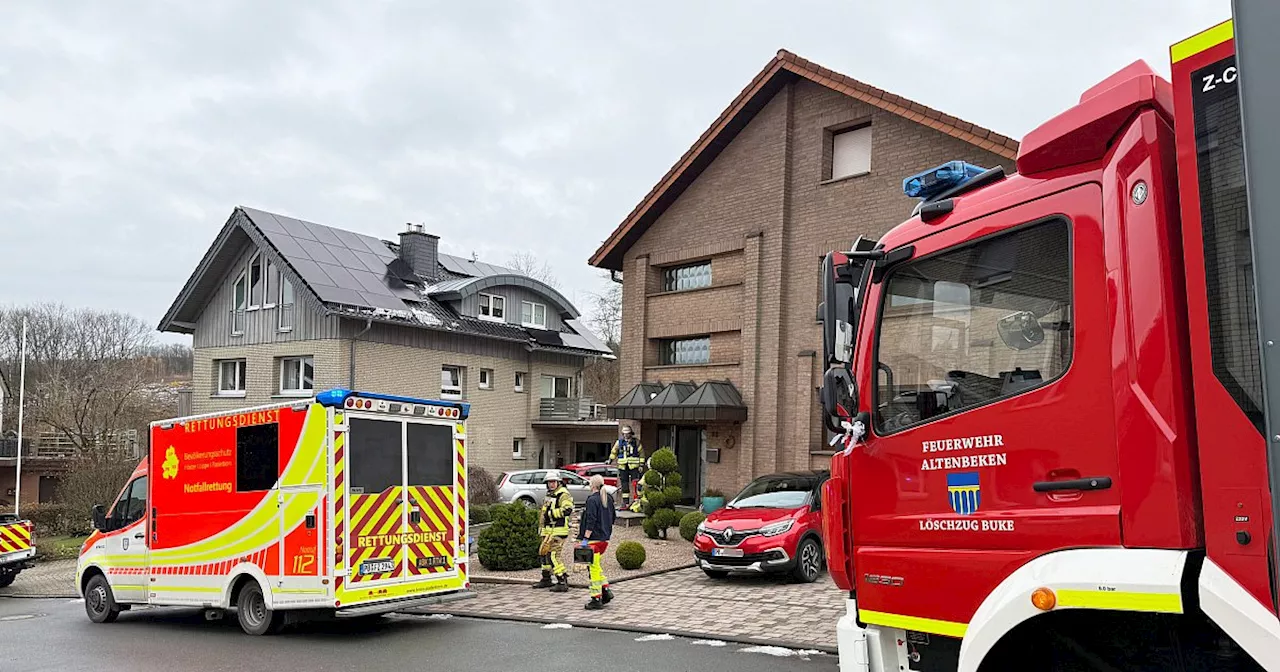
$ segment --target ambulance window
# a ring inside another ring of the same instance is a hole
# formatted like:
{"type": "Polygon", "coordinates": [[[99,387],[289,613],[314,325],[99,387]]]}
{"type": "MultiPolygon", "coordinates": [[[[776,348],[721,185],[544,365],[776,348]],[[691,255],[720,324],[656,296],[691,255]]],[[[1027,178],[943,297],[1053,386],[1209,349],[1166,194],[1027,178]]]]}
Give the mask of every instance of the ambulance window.
{"type": "Polygon", "coordinates": [[[447,486],[452,485],[454,477],[453,427],[444,425],[408,423],[406,431],[407,466],[408,486],[447,486]]]}
{"type": "Polygon", "coordinates": [[[148,480],[147,476],[142,476],[131,483],[123,492],[113,514],[116,520],[116,524],[121,527],[126,526],[142,518],[145,513],[147,505],[147,494],[148,480]]]}
{"type": "Polygon", "coordinates": [[[237,445],[236,466],[237,476],[236,491],[241,492],[252,492],[268,490],[273,487],[279,477],[278,423],[237,427],[237,445]]]}
{"type": "Polygon", "coordinates": [[[879,329],[875,426],[880,433],[891,433],[935,418],[978,406],[1048,384],[1066,371],[1072,352],[1072,307],[1069,224],[1059,217],[909,262],[891,272],[886,282],[879,329]]]}
{"type": "Polygon", "coordinates": [[[404,423],[397,421],[352,418],[349,423],[347,458],[352,494],[377,494],[402,484],[402,435],[404,423]]]}

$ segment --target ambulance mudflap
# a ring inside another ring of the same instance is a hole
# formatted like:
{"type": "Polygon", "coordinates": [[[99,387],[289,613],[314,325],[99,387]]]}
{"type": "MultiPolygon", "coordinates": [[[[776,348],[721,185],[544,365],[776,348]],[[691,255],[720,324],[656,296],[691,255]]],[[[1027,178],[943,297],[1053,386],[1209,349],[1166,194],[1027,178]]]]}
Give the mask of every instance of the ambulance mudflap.
{"type": "Polygon", "coordinates": [[[155,422],[151,429],[151,451],[109,510],[95,518],[96,531],[86,543],[79,560],[78,579],[91,620],[109,621],[132,604],[197,606],[212,611],[235,608],[242,627],[253,635],[276,631],[288,615],[294,620],[313,613],[358,616],[470,597],[466,565],[466,432],[467,404],[364,394],[333,390],[308,399],[226,413],[155,422]]]}

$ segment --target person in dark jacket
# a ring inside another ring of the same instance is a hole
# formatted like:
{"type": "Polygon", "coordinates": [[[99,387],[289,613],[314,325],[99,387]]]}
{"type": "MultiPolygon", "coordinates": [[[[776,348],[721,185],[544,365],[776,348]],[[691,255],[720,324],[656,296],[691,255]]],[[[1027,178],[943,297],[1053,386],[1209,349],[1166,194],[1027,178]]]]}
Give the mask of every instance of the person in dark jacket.
{"type": "Polygon", "coordinates": [[[581,518],[578,538],[582,547],[588,547],[594,552],[589,571],[591,586],[591,600],[584,605],[586,610],[599,610],[613,599],[613,595],[608,586],[608,581],[603,572],[601,563],[611,535],[615,516],[614,506],[611,495],[605,490],[603,476],[595,475],[590,478],[591,493],[586,500],[584,512],[581,518]]]}

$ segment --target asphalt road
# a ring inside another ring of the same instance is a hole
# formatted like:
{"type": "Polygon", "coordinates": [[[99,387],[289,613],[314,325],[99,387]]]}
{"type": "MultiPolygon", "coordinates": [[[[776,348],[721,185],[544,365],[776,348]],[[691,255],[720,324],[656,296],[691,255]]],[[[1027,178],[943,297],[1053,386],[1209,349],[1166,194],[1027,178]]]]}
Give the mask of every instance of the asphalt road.
{"type": "Polygon", "coordinates": [[[309,672],[455,670],[558,672],[601,671],[601,656],[617,661],[644,661],[628,668],[670,671],[732,670],[739,672],[794,670],[832,672],[838,669],[835,656],[685,640],[647,638],[638,634],[577,628],[553,630],[541,625],[465,619],[394,616],[366,625],[338,622],[294,625],[275,637],[250,637],[242,634],[233,618],[207,623],[199,611],[180,609],[146,609],[123,613],[114,625],[90,624],[78,600],[0,598],[0,672],[50,671],[209,672],[256,670],[305,670],[309,672]]]}

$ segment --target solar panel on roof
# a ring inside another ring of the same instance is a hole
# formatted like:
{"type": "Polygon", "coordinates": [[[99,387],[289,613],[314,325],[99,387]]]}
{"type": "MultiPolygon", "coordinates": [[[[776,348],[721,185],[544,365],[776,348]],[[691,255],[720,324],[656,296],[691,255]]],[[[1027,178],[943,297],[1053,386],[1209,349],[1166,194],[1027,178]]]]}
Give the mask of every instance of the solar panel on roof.
{"type": "Polygon", "coordinates": [[[318,286],[328,286],[332,287],[337,286],[322,269],[317,263],[307,258],[291,258],[287,260],[301,276],[306,283],[314,288],[318,286]]]}
{"type": "Polygon", "coordinates": [[[261,229],[268,232],[281,233],[285,233],[285,230],[271,213],[266,212],[250,208],[242,208],[246,215],[261,229]]]}
{"type": "Polygon", "coordinates": [[[403,280],[417,281],[417,276],[407,262],[397,257],[389,262],[386,267],[388,272],[393,276],[403,280]]]}
{"type": "Polygon", "coordinates": [[[335,303],[339,303],[356,306],[363,306],[367,304],[366,300],[359,292],[349,289],[322,285],[312,287],[322,301],[335,303]]]}
{"type": "Polygon", "coordinates": [[[332,229],[328,227],[303,220],[300,220],[309,232],[321,243],[336,245],[345,246],[336,235],[332,229]]]}
{"type": "Polygon", "coordinates": [[[298,243],[306,252],[308,257],[315,261],[323,263],[338,264],[337,260],[328,250],[323,244],[317,241],[302,239],[296,239],[298,243]]]}
{"type": "Polygon", "coordinates": [[[275,215],[276,219],[282,226],[288,235],[300,240],[310,240],[318,242],[315,237],[300,220],[285,216],[279,215],[275,215]]]}

